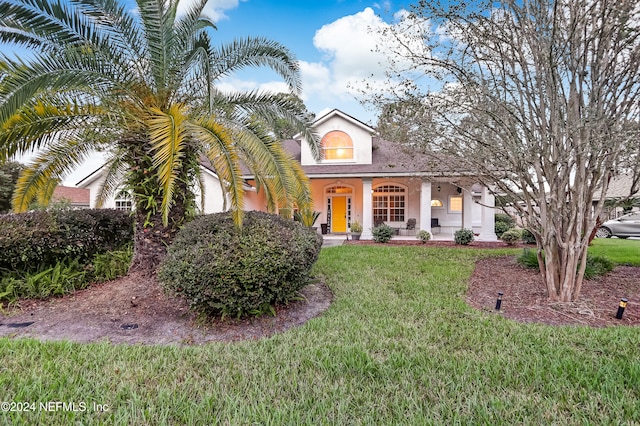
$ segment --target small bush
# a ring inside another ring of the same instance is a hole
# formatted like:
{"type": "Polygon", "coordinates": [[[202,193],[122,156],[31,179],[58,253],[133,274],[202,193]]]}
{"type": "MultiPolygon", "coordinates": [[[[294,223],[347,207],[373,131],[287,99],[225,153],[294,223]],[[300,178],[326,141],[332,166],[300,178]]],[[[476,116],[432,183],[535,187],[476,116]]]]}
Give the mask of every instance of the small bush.
{"type": "Polygon", "coordinates": [[[494,216],[495,223],[506,223],[510,228],[513,227],[515,223],[513,219],[510,215],[503,213],[496,213],[494,216]]]}
{"type": "Polygon", "coordinates": [[[528,230],[523,228],[522,233],[522,239],[525,244],[536,244],[536,240],[534,235],[528,230]]]}
{"type": "Polygon", "coordinates": [[[498,238],[502,238],[503,233],[510,229],[510,225],[504,222],[496,222],[494,227],[495,233],[498,238]]]}
{"type": "Polygon", "coordinates": [[[386,224],[382,223],[382,224],[372,229],[373,239],[375,242],[382,243],[386,243],[391,240],[392,236],[395,234],[395,230],[386,224]]]}
{"type": "Polygon", "coordinates": [[[522,235],[522,233],[520,229],[515,228],[511,228],[503,233],[501,239],[506,243],[509,245],[513,245],[521,241],[522,235]]]}
{"type": "Polygon", "coordinates": [[[503,213],[499,213],[494,216],[495,220],[494,231],[498,238],[501,238],[502,234],[506,231],[514,227],[514,220],[508,215],[503,213]]]}
{"type": "Polygon", "coordinates": [[[587,255],[587,260],[585,269],[584,278],[588,280],[604,275],[614,269],[614,263],[606,257],[596,255],[594,256],[587,255]]]}
{"type": "Polygon", "coordinates": [[[262,212],[246,212],[241,231],[234,224],[230,214],[224,213],[202,216],[185,226],[176,236],[159,270],[158,277],[165,290],[184,297],[195,312],[210,316],[240,316],[272,312],[274,303],[285,303],[293,298],[310,281],[310,270],[318,257],[323,238],[310,229],[296,222],[262,212]]]}
{"type": "Polygon", "coordinates": [[[417,234],[416,238],[420,240],[423,243],[425,243],[431,239],[431,235],[428,231],[424,230],[420,230],[417,234]]]}
{"type": "Polygon", "coordinates": [[[532,269],[538,269],[539,267],[537,257],[537,252],[528,248],[523,250],[523,251],[517,258],[517,262],[523,266],[532,269]]]}
{"type": "Polygon", "coordinates": [[[462,245],[467,245],[474,241],[474,235],[472,230],[468,229],[459,229],[461,230],[457,230],[454,234],[454,238],[455,244],[462,245]]]}
{"type": "Polygon", "coordinates": [[[93,278],[98,282],[112,280],[127,274],[132,258],[132,247],[130,246],[122,250],[111,251],[106,253],[96,254],[92,262],[93,270],[93,278]]]}

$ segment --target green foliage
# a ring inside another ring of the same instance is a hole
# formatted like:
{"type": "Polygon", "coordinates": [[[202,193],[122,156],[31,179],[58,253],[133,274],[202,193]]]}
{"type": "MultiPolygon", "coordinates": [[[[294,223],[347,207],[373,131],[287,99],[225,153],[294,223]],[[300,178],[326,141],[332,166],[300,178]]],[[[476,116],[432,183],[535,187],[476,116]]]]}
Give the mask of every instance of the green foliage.
{"type": "Polygon", "coordinates": [[[130,244],[125,249],[96,254],[94,257],[92,264],[93,268],[93,278],[97,281],[108,281],[126,275],[132,258],[132,248],[130,244]]]}
{"type": "Polygon", "coordinates": [[[19,299],[46,298],[50,296],[60,296],[73,291],[86,287],[87,283],[87,272],[75,258],[74,260],[65,260],[58,262],[53,266],[29,272],[10,272],[3,274],[0,280],[0,302],[7,302],[12,303],[19,299]]]}
{"type": "Polygon", "coordinates": [[[373,239],[375,242],[382,243],[386,243],[391,240],[392,236],[395,234],[395,230],[383,222],[382,224],[372,229],[373,239]]]}
{"type": "MultiPolygon", "coordinates": [[[[584,278],[588,280],[601,276],[613,270],[615,264],[605,256],[588,254],[585,269],[584,278]]],[[[532,269],[539,269],[536,250],[524,249],[522,253],[517,258],[517,262],[526,267],[532,269]]],[[[544,252],[543,254],[543,261],[544,259],[544,252]]]]}
{"type": "Polygon", "coordinates": [[[496,213],[495,216],[495,221],[494,230],[498,238],[501,238],[503,233],[508,230],[514,227],[514,220],[509,215],[502,213],[496,213]]]}
{"type": "Polygon", "coordinates": [[[431,239],[431,235],[428,231],[424,230],[420,230],[417,234],[416,238],[420,240],[423,243],[425,243],[431,239]]]}
{"type": "Polygon", "coordinates": [[[536,239],[533,233],[526,229],[522,229],[522,239],[524,243],[529,244],[534,244],[536,243],[536,239]]]}
{"type": "Polygon", "coordinates": [[[350,228],[352,233],[362,233],[363,229],[362,225],[358,220],[352,222],[350,228]]]}
{"type": "MultiPolygon", "coordinates": [[[[523,266],[532,269],[537,269],[539,268],[537,256],[537,252],[533,250],[526,248],[522,252],[517,258],[517,262],[523,266]]],[[[544,257],[544,252],[543,255],[544,257]]]]}
{"type": "Polygon", "coordinates": [[[21,163],[10,161],[0,164],[0,213],[4,213],[11,210],[11,201],[14,189],[19,176],[24,167],[21,163]]]}
{"type": "Polygon", "coordinates": [[[295,297],[300,289],[309,283],[311,267],[317,259],[322,243],[321,236],[298,223],[270,214],[252,211],[246,213],[241,231],[234,223],[230,214],[224,213],[202,216],[185,226],[177,235],[159,271],[158,278],[167,291],[183,296],[194,311],[209,316],[225,315],[238,316],[268,312],[275,303],[285,303],[295,297]]]}
{"type": "Polygon", "coordinates": [[[467,245],[474,241],[474,235],[472,230],[468,229],[459,229],[461,230],[457,230],[454,234],[454,238],[455,244],[462,245],[467,245]]]}
{"type": "Polygon", "coordinates": [[[502,213],[497,213],[494,215],[495,223],[506,223],[510,228],[514,226],[514,222],[513,218],[509,215],[502,213]]]}
{"type": "Polygon", "coordinates": [[[604,275],[609,272],[613,270],[614,266],[613,262],[607,258],[603,256],[593,255],[587,255],[587,260],[585,269],[584,278],[588,280],[604,275]]]}
{"type": "Polygon", "coordinates": [[[513,245],[521,241],[522,237],[522,232],[520,229],[516,228],[511,228],[504,232],[503,232],[501,237],[502,241],[503,241],[509,245],[513,245]]]}
{"type": "Polygon", "coordinates": [[[501,238],[503,233],[510,229],[510,225],[504,222],[496,222],[494,226],[494,230],[497,237],[501,238]]]}
{"type": "Polygon", "coordinates": [[[321,212],[315,211],[309,208],[305,208],[294,212],[294,220],[301,223],[303,225],[309,227],[313,227],[319,216],[320,216],[321,212]]]}
{"type": "Polygon", "coordinates": [[[69,210],[39,211],[17,214],[8,214],[0,216],[0,269],[23,271],[32,271],[52,266],[66,258],[73,258],[82,264],[89,262],[96,254],[118,249],[132,242],[133,232],[132,219],[128,213],[109,209],[87,209],[85,210],[69,210]]]}

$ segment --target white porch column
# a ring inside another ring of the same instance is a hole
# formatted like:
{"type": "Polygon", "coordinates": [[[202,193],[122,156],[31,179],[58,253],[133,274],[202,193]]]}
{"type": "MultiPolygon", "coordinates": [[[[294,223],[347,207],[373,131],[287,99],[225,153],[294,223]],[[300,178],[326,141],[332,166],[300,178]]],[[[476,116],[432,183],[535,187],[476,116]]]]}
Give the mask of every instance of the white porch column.
{"type": "Polygon", "coordinates": [[[372,239],[372,234],[371,229],[373,226],[373,215],[372,192],[372,178],[363,178],[362,183],[362,206],[363,210],[362,215],[362,222],[363,230],[360,238],[364,240],[368,240],[372,239]]]}
{"type": "Polygon", "coordinates": [[[422,180],[421,186],[420,199],[420,224],[419,229],[432,233],[431,226],[431,201],[432,197],[431,192],[431,181],[426,180],[422,180]]]}
{"type": "Polygon", "coordinates": [[[473,230],[473,208],[472,187],[470,186],[463,189],[463,213],[462,228],[473,230]]]}
{"type": "Polygon", "coordinates": [[[481,198],[482,226],[478,240],[485,241],[498,241],[497,237],[495,233],[495,207],[495,198],[486,186],[482,186],[481,198]]]}

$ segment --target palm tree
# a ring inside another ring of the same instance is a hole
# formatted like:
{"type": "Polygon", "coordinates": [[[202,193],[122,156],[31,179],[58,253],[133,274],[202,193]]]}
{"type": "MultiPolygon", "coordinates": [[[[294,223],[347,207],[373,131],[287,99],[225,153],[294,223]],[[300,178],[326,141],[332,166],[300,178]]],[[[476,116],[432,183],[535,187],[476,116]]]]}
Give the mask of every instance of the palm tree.
{"type": "Polygon", "coordinates": [[[247,67],[269,67],[281,76],[293,95],[301,92],[297,61],[283,45],[267,39],[250,37],[214,48],[209,34],[216,27],[202,12],[207,0],[200,0],[184,15],[177,14],[179,0],[137,0],[137,9],[131,10],[117,0],[0,0],[0,42],[16,44],[31,51],[26,59],[15,59],[4,54],[0,55],[0,162],[19,154],[35,149],[38,153],[19,179],[13,199],[14,211],[24,211],[35,198],[48,200],[53,192],[52,182],[70,172],[89,155],[97,151],[108,152],[100,203],[123,184],[134,193],[136,232],[132,270],[153,271],[165,252],[165,247],[178,229],[194,212],[194,186],[199,181],[201,160],[209,160],[228,196],[235,221],[242,223],[243,190],[240,164],[250,169],[272,208],[306,204],[310,199],[308,182],[300,167],[283,149],[271,130],[274,123],[284,120],[311,142],[313,152],[317,154],[317,137],[291,98],[255,91],[244,93],[222,93],[215,88],[219,79],[247,67]]]}

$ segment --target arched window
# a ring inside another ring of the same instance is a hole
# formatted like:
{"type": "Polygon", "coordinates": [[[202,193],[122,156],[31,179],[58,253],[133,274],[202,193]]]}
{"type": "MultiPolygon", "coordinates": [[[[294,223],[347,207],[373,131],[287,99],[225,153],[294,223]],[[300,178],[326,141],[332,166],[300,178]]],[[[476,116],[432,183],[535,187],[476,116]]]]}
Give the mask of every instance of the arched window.
{"type": "Polygon", "coordinates": [[[126,190],[122,190],[118,192],[115,198],[115,206],[116,210],[129,211],[133,210],[133,201],[131,195],[126,190]]]}
{"type": "Polygon", "coordinates": [[[442,201],[439,199],[432,199],[431,202],[431,207],[441,208],[444,206],[442,201]]]}
{"type": "Polygon", "coordinates": [[[341,131],[331,131],[325,135],[321,141],[321,152],[323,160],[348,160],[353,159],[353,143],[349,135],[341,131]]]}
{"type": "Polygon", "coordinates": [[[396,185],[382,185],[374,188],[373,199],[373,206],[374,224],[378,224],[382,222],[404,222],[406,214],[406,189],[396,185]]]}

